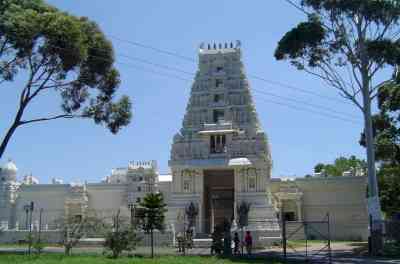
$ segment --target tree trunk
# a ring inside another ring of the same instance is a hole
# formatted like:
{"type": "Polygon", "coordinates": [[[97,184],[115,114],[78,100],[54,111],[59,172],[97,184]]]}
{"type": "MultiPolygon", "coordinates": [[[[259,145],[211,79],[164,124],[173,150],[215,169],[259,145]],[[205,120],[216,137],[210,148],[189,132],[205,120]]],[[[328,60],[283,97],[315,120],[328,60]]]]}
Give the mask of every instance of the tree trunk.
{"type": "Polygon", "coordinates": [[[367,158],[368,168],[368,177],[369,197],[378,196],[378,188],[376,175],[375,162],[375,147],[373,135],[373,131],[371,113],[371,102],[368,95],[368,99],[364,94],[364,125],[366,145],[367,158]]]}
{"type": "MultiPolygon", "coordinates": [[[[379,211],[380,211],[379,195],[376,175],[375,162],[375,148],[373,130],[371,112],[371,97],[370,93],[371,77],[369,74],[369,60],[368,55],[366,49],[366,33],[361,28],[362,19],[359,19],[360,23],[357,25],[359,38],[360,60],[360,70],[362,85],[363,106],[364,124],[364,129],[366,144],[367,160],[368,168],[367,172],[368,180],[368,189],[369,197],[376,197],[378,201],[379,211]]],[[[374,220],[381,220],[381,213],[378,215],[373,215],[374,220]]]]}
{"type": "Polygon", "coordinates": [[[151,258],[154,258],[154,244],[153,233],[153,229],[151,229],[151,258]]]}
{"type": "Polygon", "coordinates": [[[1,159],[10,140],[12,136],[16,130],[18,126],[16,123],[12,123],[14,124],[10,127],[1,143],[0,148],[0,159],[1,159]]]}
{"type": "Polygon", "coordinates": [[[25,109],[26,105],[25,103],[21,103],[12,125],[11,126],[8,130],[6,134],[1,143],[0,148],[0,159],[1,159],[10,140],[12,136],[20,124],[21,119],[25,109]]]}

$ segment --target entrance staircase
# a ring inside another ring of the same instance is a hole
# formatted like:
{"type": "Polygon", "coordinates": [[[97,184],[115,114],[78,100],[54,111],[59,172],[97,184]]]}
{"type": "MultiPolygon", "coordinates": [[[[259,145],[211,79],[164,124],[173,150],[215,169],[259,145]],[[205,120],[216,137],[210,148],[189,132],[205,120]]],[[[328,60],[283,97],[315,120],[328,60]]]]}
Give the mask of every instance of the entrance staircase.
{"type": "Polygon", "coordinates": [[[197,233],[195,238],[193,240],[193,247],[196,248],[210,248],[212,243],[211,235],[210,234],[202,233],[197,233]]]}

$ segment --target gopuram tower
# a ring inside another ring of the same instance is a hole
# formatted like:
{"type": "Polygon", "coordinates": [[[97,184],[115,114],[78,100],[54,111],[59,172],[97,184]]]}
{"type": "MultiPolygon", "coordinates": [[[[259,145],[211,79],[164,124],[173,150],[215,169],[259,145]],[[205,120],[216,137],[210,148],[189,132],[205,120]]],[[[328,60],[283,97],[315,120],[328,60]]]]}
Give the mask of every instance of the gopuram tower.
{"type": "Polygon", "coordinates": [[[195,233],[211,233],[214,227],[221,224],[226,220],[236,226],[240,217],[239,208],[245,204],[250,205],[250,209],[247,215],[247,229],[259,232],[280,229],[276,223],[277,214],[271,202],[271,198],[269,194],[269,184],[272,164],[270,150],[267,138],[261,127],[253,101],[241,56],[240,41],[235,43],[211,44],[200,44],[198,69],[191,90],[190,99],[187,106],[181,130],[174,136],[169,164],[171,168],[173,178],[171,198],[169,205],[169,219],[174,224],[176,229],[181,229],[180,222],[187,225],[188,209],[191,203],[195,208],[195,233]]]}

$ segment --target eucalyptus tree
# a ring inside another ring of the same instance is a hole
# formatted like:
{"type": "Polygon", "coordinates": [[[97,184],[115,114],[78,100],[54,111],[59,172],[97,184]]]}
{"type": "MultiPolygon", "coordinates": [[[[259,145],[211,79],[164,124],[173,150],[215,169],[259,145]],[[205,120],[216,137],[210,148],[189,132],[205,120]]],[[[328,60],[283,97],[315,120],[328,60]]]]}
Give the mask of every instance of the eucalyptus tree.
{"type": "Polygon", "coordinates": [[[379,88],[400,78],[398,67],[400,60],[400,30],[399,26],[400,10],[400,1],[394,0],[302,0],[298,5],[288,0],[307,15],[307,21],[300,23],[284,35],[279,42],[274,55],[277,60],[287,60],[298,69],[306,72],[321,79],[330,87],[338,90],[340,95],[349,100],[362,112],[364,119],[364,128],[367,156],[369,183],[369,196],[378,199],[378,187],[376,178],[374,144],[371,114],[371,104],[378,95],[379,88]]]}
{"type": "Polygon", "coordinates": [[[128,97],[122,96],[118,101],[115,96],[120,84],[120,76],[118,71],[114,66],[114,54],[112,45],[106,38],[97,24],[84,17],[77,17],[61,11],[47,4],[42,0],[0,0],[0,80],[1,88],[0,93],[5,94],[4,89],[14,89],[13,93],[18,94],[17,110],[11,123],[0,143],[0,159],[17,128],[30,124],[61,119],[72,119],[77,118],[92,119],[97,124],[103,124],[113,133],[117,133],[121,127],[126,126],[131,118],[131,103],[128,97]],[[54,101],[61,101],[61,109],[53,109],[49,107],[41,113],[33,112],[30,105],[43,103],[40,99],[47,96],[52,96],[54,101]],[[10,82],[14,82],[18,75],[23,80],[23,84],[9,85],[10,82]]]}

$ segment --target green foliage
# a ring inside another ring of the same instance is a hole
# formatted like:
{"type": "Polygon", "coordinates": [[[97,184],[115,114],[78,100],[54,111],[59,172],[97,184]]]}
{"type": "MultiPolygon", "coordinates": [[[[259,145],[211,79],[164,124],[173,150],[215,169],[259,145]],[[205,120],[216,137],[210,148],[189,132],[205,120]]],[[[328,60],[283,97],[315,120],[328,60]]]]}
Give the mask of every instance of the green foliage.
{"type": "Polygon", "coordinates": [[[380,189],[380,198],[382,209],[386,214],[387,216],[391,216],[395,213],[399,213],[400,211],[400,166],[386,165],[382,165],[378,172],[378,181],[380,189]]]}
{"type": "MultiPolygon", "coordinates": [[[[342,67],[348,64],[359,68],[364,55],[366,55],[367,63],[371,65],[375,63],[380,64],[397,65],[400,60],[400,46],[393,32],[399,24],[400,12],[400,6],[399,1],[363,0],[340,0],[336,1],[326,0],[302,0],[300,6],[308,15],[308,21],[299,23],[296,27],[285,34],[278,44],[275,54],[277,60],[289,59],[296,66],[300,69],[307,67],[324,67],[328,65],[342,67]],[[364,48],[360,45],[359,40],[364,41],[366,54],[360,51],[364,48]]],[[[376,65],[380,67],[384,65],[376,65]]]]}
{"type": "Polygon", "coordinates": [[[36,232],[31,232],[33,233],[28,233],[25,238],[25,239],[28,243],[28,246],[30,246],[34,249],[37,254],[41,254],[42,251],[46,244],[43,240],[44,239],[39,240],[38,233],[36,232]]]}
{"type": "MultiPolygon", "coordinates": [[[[298,26],[287,33],[284,36],[278,43],[278,47],[275,52],[275,56],[277,60],[287,59],[288,58],[293,59],[304,56],[308,53],[312,54],[310,58],[309,66],[315,66],[316,61],[322,56],[322,51],[319,47],[320,43],[324,39],[325,35],[325,30],[318,21],[318,20],[314,19],[307,22],[300,23],[298,26]]],[[[300,69],[302,67],[299,65],[300,69]]]]}
{"type": "Polygon", "coordinates": [[[204,256],[165,256],[153,259],[147,258],[135,258],[125,257],[117,259],[109,259],[96,255],[87,255],[65,256],[53,253],[49,254],[43,254],[40,256],[30,256],[22,254],[5,254],[7,253],[1,255],[0,262],[2,264],[24,264],[28,263],[43,264],[57,263],[68,264],[130,264],[134,263],[147,264],[184,264],[188,263],[193,264],[239,264],[258,263],[281,264],[283,261],[271,258],[259,257],[261,258],[237,258],[233,259],[204,256]]]}
{"type": "Polygon", "coordinates": [[[111,231],[107,232],[105,238],[104,247],[112,252],[112,257],[114,258],[118,258],[123,251],[127,251],[129,252],[133,251],[136,247],[137,242],[139,241],[136,233],[133,229],[127,228],[127,229],[115,231],[111,231]]]}
{"type": "Polygon", "coordinates": [[[104,246],[106,250],[112,251],[112,258],[118,258],[123,251],[131,252],[135,249],[137,244],[140,241],[134,228],[135,227],[130,225],[129,221],[120,217],[120,211],[114,216],[114,222],[111,230],[106,231],[104,246]]]}
{"type": "Polygon", "coordinates": [[[162,232],[164,231],[164,222],[167,203],[165,205],[162,193],[150,193],[145,196],[140,204],[141,213],[139,217],[141,226],[143,230],[151,235],[151,257],[154,257],[154,230],[158,230],[162,232]]]}
{"type": "Polygon", "coordinates": [[[114,52],[111,43],[106,38],[97,24],[84,17],[78,17],[62,12],[40,0],[1,0],[0,5],[0,83],[14,80],[18,73],[23,72],[27,74],[28,78],[25,84],[20,90],[20,96],[19,105],[15,120],[8,131],[0,147],[0,158],[9,140],[17,127],[30,123],[48,121],[56,119],[75,118],[93,119],[96,124],[103,124],[113,133],[117,133],[121,128],[129,124],[131,117],[131,103],[128,97],[124,96],[119,100],[115,98],[120,82],[119,72],[114,66],[114,52]],[[54,114],[25,121],[23,117],[28,105],[50,91],[53,91],[61,100],[61,110],[54,109],[49,112],[54,114]]]}
{"type": "Polygon", "coordinates": [[[344,157],[340,157],[336,159],[335,160],[333,164],[328,164],[318,163],[314,168],[314,172],[317,173],[324,172],[326,176],[342,176],[344,172],[348,171],[352,171],[354,174],[358,173],[362,173],[364,174],[366,170],[366,162],[357,158],[353,155],[348,158],[344,157]]]}
{"type": "Polygon", "coordinates": [[[32,245],[33,249],[35,250],[37,254],[41,254],[45,246],[45,243],[41,241],[37,240],[36,239],[32,245]]]}
{"type": "Polygon", "coordinates": [[[139,206],[143,208],[143,213],[139,216],[141,220],[141,226],[144,231],[148,233],[154,230],[164,231],[164,226],[165,212],[167,211],[166,206],[167,206],[164,202],[162,193],[148,193],[143,199],[139,206]]]}

